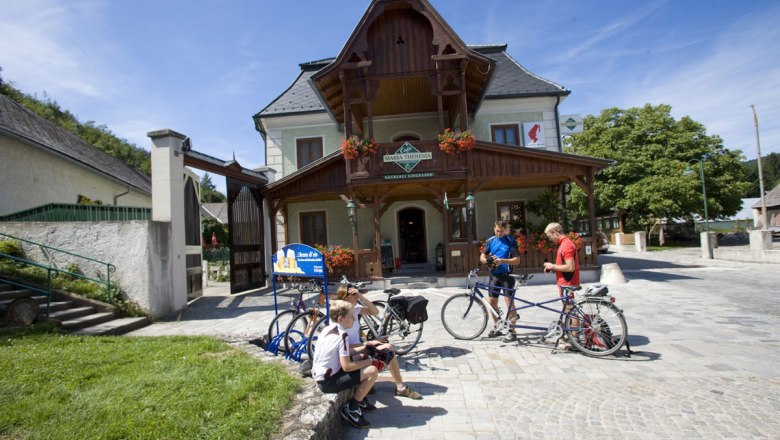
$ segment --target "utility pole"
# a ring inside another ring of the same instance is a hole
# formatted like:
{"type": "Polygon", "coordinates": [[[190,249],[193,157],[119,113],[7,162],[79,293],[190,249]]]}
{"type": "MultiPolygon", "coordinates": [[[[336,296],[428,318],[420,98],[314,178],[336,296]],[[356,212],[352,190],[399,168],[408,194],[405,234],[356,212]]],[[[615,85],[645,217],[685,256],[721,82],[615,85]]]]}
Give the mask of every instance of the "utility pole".
{"type": "Polygon", "coordinates": [[[757,158],[760,198],[762,208],[761,215],[762,230],[768,230],[768,219],[764,193],[764,184],[762,166],[758,122],[755,105],[751,105],[752,110],[753,110],[757,149],[757,158]]]}

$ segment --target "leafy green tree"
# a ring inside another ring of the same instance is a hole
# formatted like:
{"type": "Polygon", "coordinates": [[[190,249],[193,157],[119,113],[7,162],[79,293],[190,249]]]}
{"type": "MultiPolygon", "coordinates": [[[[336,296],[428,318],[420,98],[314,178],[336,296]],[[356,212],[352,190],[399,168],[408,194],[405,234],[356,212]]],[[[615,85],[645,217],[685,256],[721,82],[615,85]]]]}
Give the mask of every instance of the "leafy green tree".
{"type": "MultiPolygon", "coordinates": [[[[567,151],[583,155],[615,160],[614,165],[598,173],[594,191],[597,215],[608,213],[616,208],[622,221],[631,229],[643,228],[661,218],[692,218],[693,214],[703,215],[703,202],[698,160],[703,160],[709,216],[711,219],[732,215],[740,209],[742,196],[747,186],[743,180],[742,155],[739,150],[731,151],[725,149],[721,137],[706,135],[706,127],[686,116],[677,121],[670,115],[671,107],[663,104],[655,106],[646,103],[645,107],[624,109],[616,108],[604,109],[599,116],[589,115],[584,120],[584,132],[573,137],[567,151]],[[689,166],[695,173],[683,173],[689,166]]],[[[578,187],[574,187],[570,195],[570,207],[578,217],[587,217],[587,195],[578,187]]]]}
{"type": "MultiPolygon", "coordinates": [[[[780,154],[776,153],[772,153],[762,158],[762,171],[764,182],[764,190],[767,192],[771,191],[774,187],[780,184],[780,154]]],[[[749,184],[744,197],[760,197],[760,190],[757,161],[758,160],[754,159],[743,163],[745,171],[745,182],[749,184]]]]}
{"type": "Polygon", "coordinates": [[[212,236],[215,233],[219,245],[226,246],[228,245],[229,235],[228,237],[229,231],[227,226],[222,224],[212,217],[203,217],[201,223],[203,238],[206,244],[210,245],[212,236]]]}
{"type": "Polygon", "coordinates": [[[212,180],[210,175],[205,172],[200,181],[200,186],[201,192],[200,197],[201,199],[201,203],[220,203],[226,201],[226,196],[217,190],[215,185],[212,180]]]}

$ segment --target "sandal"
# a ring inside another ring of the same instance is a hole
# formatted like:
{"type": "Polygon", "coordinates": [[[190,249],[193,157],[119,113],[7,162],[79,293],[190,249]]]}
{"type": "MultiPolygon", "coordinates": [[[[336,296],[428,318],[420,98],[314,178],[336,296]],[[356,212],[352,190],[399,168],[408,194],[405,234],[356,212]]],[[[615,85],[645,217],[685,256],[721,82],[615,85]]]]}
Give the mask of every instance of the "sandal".
{"type": "Polygon", "coordinates": [[[406,386],[403,390],[399,391],[396,387],[395,396],[406,397],[414,400],[418,400],[422,399],[422,395],[419,393],[413,390],[410,386],[406,386]]]}

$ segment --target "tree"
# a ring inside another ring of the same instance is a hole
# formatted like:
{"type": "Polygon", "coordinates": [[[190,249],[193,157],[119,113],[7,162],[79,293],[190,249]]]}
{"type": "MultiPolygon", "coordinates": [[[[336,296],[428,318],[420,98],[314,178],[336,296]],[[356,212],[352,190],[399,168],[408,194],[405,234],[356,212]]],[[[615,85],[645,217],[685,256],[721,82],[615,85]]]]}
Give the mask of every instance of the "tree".
{"type": "MultiPolygon", "coordinates": [[[[693,214],[703,215],[704,207],[698,160],[703,161],[709,219],[734,215],[741,208],[741,198],[747,186],[743,181],[742,155],[739,150],[731,151],[724,148],[720,136],[708,136],[703,125],[686,116],[677,121],[670,115],[671,107],[663,104],[655,106],[647,103],[644,107],[624,109],[614,108],[604,109],[599,116],[590,115],[584,118],[584,132],[573,137],[567,151],[578,154],[615,160],[614,165],[597,173],[594,192],[597,215],[606,214],[615,209],[630,228],[643,228],[661,218],[692,218],[693,214]],[[695,173],[683,173],[689,166],[695,173]]],[[[569,206],[579,218],[587,216],[587,196],[578,186],[571,191],[569,206]]]]}
{"type": "MultiPolygon", "coordinates": [[[[767,193],[780,183],[780,154],[776,153],[772,153],[762,158],[762,171],[764,182],[764,188],[767,193]]],[[[760,188],[758,174],[757,160],[753,159],[742,163],[745,169],[745,181],[749,186],[745,193],[745,197],[760,197],[760,188]]]]}
{"type": "Polygon", "coordinates": [[[220,192],[216,190],[216,187],[208,173],[204,173],[201,179],[200,183],[201,195],[200,193],[201,203],[221,203],[226,201],[226,196],[220,192]]]}

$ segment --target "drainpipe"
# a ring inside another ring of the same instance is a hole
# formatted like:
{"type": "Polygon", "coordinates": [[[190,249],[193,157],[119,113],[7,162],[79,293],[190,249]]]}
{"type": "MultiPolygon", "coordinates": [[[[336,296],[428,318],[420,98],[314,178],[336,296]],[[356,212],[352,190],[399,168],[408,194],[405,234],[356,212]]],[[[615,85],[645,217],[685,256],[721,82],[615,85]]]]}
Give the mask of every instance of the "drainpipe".
{"type": "Polygon", "coordinates": [[[557,138],[559,145],[559,152],[562,152],[562,142],[560,129],[559,112],[558,108],[560,103],[560,95],[556,95],[555,114],[555,119],[557,138]]]}
{"type": "Polygon", "coordinates": [[[116,206],[118,198],[123,197],[121,196],[127,195],[130,191],[129,185],[126,191],[117,195],[116,194],[113,198],[113,205],[116,206]]]}

